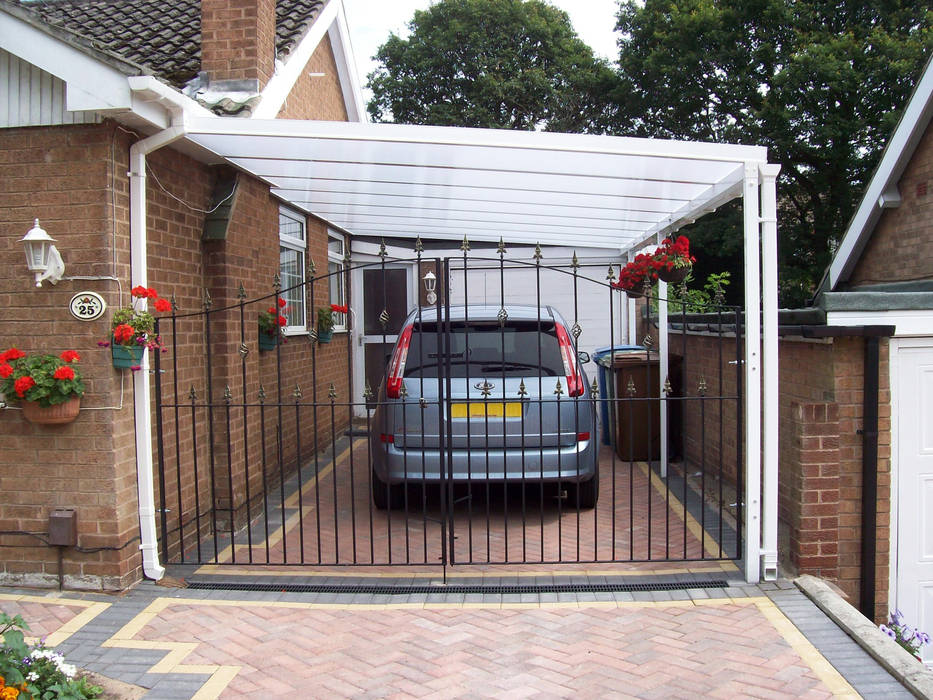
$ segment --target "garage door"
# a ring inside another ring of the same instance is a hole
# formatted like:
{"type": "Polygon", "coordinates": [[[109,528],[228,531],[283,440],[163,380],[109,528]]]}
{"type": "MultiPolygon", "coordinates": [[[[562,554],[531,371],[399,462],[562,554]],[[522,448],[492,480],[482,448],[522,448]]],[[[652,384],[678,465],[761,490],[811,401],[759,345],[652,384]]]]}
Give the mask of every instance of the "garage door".
{"type": "MultiPolygon", "coordinates": [[[[896,347],[895,359],[897,396],[897,583],[896,603],[910,624],[926,631],[933,631],[933,338],[920,341],[900,341],[896,347]]],[[[927,665],[933,665],[933,653],[925,646],[923,659],[927,665]]]]}

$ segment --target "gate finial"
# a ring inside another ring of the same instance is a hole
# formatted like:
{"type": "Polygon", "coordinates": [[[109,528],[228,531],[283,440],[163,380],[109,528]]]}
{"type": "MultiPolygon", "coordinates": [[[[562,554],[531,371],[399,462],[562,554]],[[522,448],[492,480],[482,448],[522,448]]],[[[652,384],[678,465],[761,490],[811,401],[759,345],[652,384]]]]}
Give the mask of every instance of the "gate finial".
{"type": "Polygon", "coordinates": [[[419,236],[417,236],[414,248],[414,252],[419,255],[424,252],[424,247],[421,239],[419,234],[419,236]]]}
{"type": "Polygon", "coordinates": [[[302,392],[300,388],[300,385],[296,383],[295,389],[293,391],[293,396],[298,404],[302,397],[302,392]]]}
{"type": "Polygon", "coordinates": [[[599,386],[596,377],[594,377],[591,387],[591,394],[593,398],[599,398],[599,386]]]}
{"type": "Polygon", "coordinates": [[[209,311],[212,306],[212,299],[209,291],[206,287],[204,290],[203,302],[202,303],[205,311],[209,311]]]}
{"type": "Polygon", "coordinates": [[[524,380],[522,379],[519,386],[518,395],[523,398],[527,396],[528,394],[524,380]]]}
{"type": "Polygon", "coordinates": [[[224,393],[223,397],[225,404],[229,405],[232,401],[232,394],[229,385],[225,385],[224,393]]]}
{"type": "Polygon", "coordinates": [[[673,393],[673,389],[669,377],[666,377],[663,387],[663,391],[665,396],[669,396],[673,393]]]}
{"type": "Polygon", "coordinates": [[[189,392],[188,396],[189,400],[193,403],[196,402],[197,398],[197,392],[194,386],[192,385],[189,392]]]}
{"type": "Polygon", "coordinates": [[[608,268],[606,279],[609,280],[610,284],[614,283],[616,278],[613,266],[611,263],[608,268]]]}
{"type": "Polygon", "coordinates": [[[316,272],[316,265],[312,257],[309,256],[308,268],[308,272],[309,276],[313,277],[316,272]]]}
{"type": "Polygon", "coordinates": [[[555,389],[553,393],[558,396],[562,395],[564,393],[562,385],[559,379],[558,379],[556,383],[556,385],[555,389]]]}
{"type": "Polygon", "coordinates": [[[501,235],[498,245],[497,252],[500,256],[504,256],[507,252],[505,247],[504,240],[501,235]]]}
{"type": "Polygon", "coordinates": [[[370,386],[369,382],[367,381],[364,388],[363,395],[366,402],[370,401],[373,397],[373,393],[370,386]]]}
{"type": "Polygon", "coordinates": [[[533,258],[536,262],[540,262],[543,257],[541,248],[540,243],[536,243],[535,250],[533,258]]]}
{"type": "Polygon", "coordinates": [[[579,261],[575,250],[572,257],[571,266],[571,267],[575,272],[580,266],[579,261]]]}
{"type": "Polygon", "coordinates": [[[260,383],[258,394],[258,396],[260,403],[264,403],[264,402],[266,398],[266,392],[263,385],[261,384],[260,383]]]}
{"type": "Polygon", "coordinates": [[[632,377],[629,377],[628,382],[626,386],[626,394],[631,397],[634,397],[636,393],[636,387],[632,377]]]}
{"type": "Polygon", "coordinates": [[[277,294],[281,289],[281,278],[278,272],[273,275],[273,291],[277,294]]]}
{"type": "Polygon", "coordinates": [[[237,297],[241,303],[245,300],[247,296],[245,288],[242,282],[240,282],[238,288],[237,297]]]}
{"type": "Polygon", "coordinates": [[[380,248],[378,254],[379,257],[384,261],[388,254],[387,251],[384,238],[381,239],[380,248]]]}
{"type": "Polygon", "coordinates": [[[173,293],[171,297],[171,301],[172,313],[173,315],[177,313],[178,309],[176,297],[177,296],[173,293]]]}
{"type": "Polygon", "coordinates": [[[698,388],[698,393],[700,396],[704,396],[707,394],[708,388],[707,382],[704,376],[701,376],[699,381],[698,388]]]}
{"type": "Polygon", "coordinates": [[[460,247],[460,251],[461,250],[465,253],[471,250],[470,245],[466,235],[464,235],[463,241],[460,247]]]}
{"type": "Polygon", "coordinates": [[[328,394],[331,403],[335,402],[337,398],[337,392],[334,384],[330,383],[328,394]]]}

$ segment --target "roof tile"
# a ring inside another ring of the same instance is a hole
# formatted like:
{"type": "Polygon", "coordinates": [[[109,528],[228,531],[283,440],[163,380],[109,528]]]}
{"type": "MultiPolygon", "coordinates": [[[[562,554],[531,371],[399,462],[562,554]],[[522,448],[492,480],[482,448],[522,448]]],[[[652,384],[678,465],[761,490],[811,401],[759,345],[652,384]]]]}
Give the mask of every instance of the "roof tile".
{"type": "MultiPolygon", "coordinates": [[[[151,70],[153,74],[180,89],[196,76],[200,68],[200,0],[42,0],[38,2],[24,2],[20,0],[19,5],[50,25],[66,29],[85,38],[96,48],[108,51],[151,70]]],[[[279,59],[285,59],[298,43],[328,0],[277,0],[276,52],[279,59]]]]}

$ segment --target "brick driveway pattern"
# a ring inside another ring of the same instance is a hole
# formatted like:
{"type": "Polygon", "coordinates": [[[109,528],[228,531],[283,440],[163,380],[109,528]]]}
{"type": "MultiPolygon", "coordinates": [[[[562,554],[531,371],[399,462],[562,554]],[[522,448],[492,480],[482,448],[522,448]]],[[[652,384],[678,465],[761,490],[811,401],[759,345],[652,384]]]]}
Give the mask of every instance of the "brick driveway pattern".
{"type": "Polygon", "coordinates": [[[175,671],[184,672],[184,667],[222,670],[207,697],[400,698],[498,697],[503,698],[735,698],[825,698],[848,695],[852,689],[794,629],[766,597],[728,600],[536,605],[527,607],[502,605],[425,605],[354,606],[280,602],[202,601],[160,598],[106,644],[120,647],[121,642],[159,644],[186,648],[175,671]]]}
{"type": "MultiPolygon", "coordinates": [[[[716,542],[730,526],[720,521],[718,511],[706,508],[703,523],[683,508],[684,489],[670,486],[641,462],[621,462],[605,447],[600,460],[601,495],[596,509],[577,511],[572,498],[558,503],[550,489],[543,491],[532,482],[525,489],[485,484],[476,485],[472,499],[465,499],[456,506],[452,520],[456,538],[452,549],[456,563],[632,562],[650,567],[656,562],[675,560],[725,560],[738,555],[734,541],[725,549],[716,542]]],[[[293,482],[291,495],[280,506],[266,505],[271,524],[268,541],[265,536],[267,522],[261,517],[255,520],[248,547],[246,533],[239,534],[235,547],[222,546],[218,559],[220,563],[319,564],[438,564],[442,553],[441,513],[436,490],[411,490],[407,508],[381,512],[372,507],[366,442],[358,439],[354,447],[320,469],[317,479],[307,469],[300,489],[293,482]]],[[[207,561],[213,558],[213,542],[205,542],[201,549],[207,561]]]]}

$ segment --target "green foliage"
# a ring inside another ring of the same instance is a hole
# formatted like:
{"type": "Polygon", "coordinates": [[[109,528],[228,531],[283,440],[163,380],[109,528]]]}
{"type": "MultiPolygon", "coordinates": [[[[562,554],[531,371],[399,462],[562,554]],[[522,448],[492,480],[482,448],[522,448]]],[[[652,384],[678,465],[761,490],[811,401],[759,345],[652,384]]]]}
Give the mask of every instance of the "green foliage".
{"type": "Polygon", "coordinates": [[[322,307],[317,310],[317,328],[318,332],[324,331],[322,332],[332,331],[334,324],[334,313],[330,307],[322,307]]]}
{"type": "Polygon", "coordinates": [[[577,37],[565,13],[540,0],[440,0],[424,11],[417,11],[409,24],[410,35],[405,39],[393,34],[374,56],[381,64],[368,78],[374,96],[368,107],[373,120],[405,123],[573,132],[606,130],[611,124],[613,110],[610,95],[618,80],[606,63],[594,57],[592,50],[577,37]]]}
{"type": "MultiPolygon", "coordinates": [[[[664,0],[644,2],[629,0],[621,3],[617,28],[620,32],[620,132],[643,136],[766,145],[771,161],[783,165],[779,179],[780,293],[784,305],[801,305],[807,301],[839,241],[870,174],[933,45],[933,9],[909,0],[888,0],[882,3],[814,0],[664,0]]],[[[727,229],[687,232],[698,251],[713,252],[700,242],[706,236],[734,249],[727,239],[742,242],[741,218],[729,212],[727,229]]]]}
{"type": "MultiPolygon", "coordinates": [[[[137,336],[149,336],[154,332],[155,318],[147,311],[138,311],[131,307],[122,307],[114,311],[111,324],[113,329],[119,325],[124,324],[130,325],[135,331],[137,336]]],[[[134,339],[123,344],[132,345],[138,344],[134,339]]]]}
{"type": "MultiPolygon", "coordinates": [[[[702,289],[690,289],[689,285],[694,279],[692,271],[682,283],[668,285],[667,290],[668,309],[670,314],[689,313],[713,313],[723,310],[723,306],[727,288],[730,284],[730,272],[725,271],[718,273],[711,273],[707,278],[702,289]]],[[[652,289],[650,302],[651,313],[658,313],[658,287],[656,283],[652,289]]]]}
{"type": "Polygon", "coordinates": [[[33,698],[37,700],[89,700],[100,696],[103,689],[88,682],[86,678],[80,676],[76,677],[77,670],[72,664],[67,664],[62,656],[41,644],[27,645],[22,631],[30,629],[20,615],[12,617],[0,610],[0,632],[3,642],[0,652],[0,694],[5,686],[17,688],[19,699],[33,698]]]}

